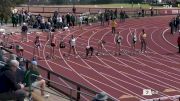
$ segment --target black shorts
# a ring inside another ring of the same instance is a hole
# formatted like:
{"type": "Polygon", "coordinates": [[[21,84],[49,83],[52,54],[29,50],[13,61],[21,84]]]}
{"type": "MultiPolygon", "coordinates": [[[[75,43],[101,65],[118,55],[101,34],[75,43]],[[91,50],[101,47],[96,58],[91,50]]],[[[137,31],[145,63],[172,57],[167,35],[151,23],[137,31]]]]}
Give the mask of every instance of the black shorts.
{"type": "Polygon", "coordinates": [[[121,44],[121,42],[117,41],[116,42],[117,44],[121,44]]]}
{"type": "Polygon", "coordinates": [[[19,51],[23,51],[23,49],[19,49],[19,51]]]}
{"type": "Polygon", "coordinates": [[[71,46],[71,48],[75,48],[75,46],[71,46]]]}
{"type": "Polygon", "coordinates": [[[39,48],[40,46],[40,44],[35,45],[36,48],[39,48]]]}
{"type": "Polygon", "coordinates": [[[133,40],[133,44],[135,44],[137,42],[133,40]]]}
{"type": "Polygon", "coordinates": [[[54,47],[56,46],[55,43],[51,43],[51,46],[54,47]]]}

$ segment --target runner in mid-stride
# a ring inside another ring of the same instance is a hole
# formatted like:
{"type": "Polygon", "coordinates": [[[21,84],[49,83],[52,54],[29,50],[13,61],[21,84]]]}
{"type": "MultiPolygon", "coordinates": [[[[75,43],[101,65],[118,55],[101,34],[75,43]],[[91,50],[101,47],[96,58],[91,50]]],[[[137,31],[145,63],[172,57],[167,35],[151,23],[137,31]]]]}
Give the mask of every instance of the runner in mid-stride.
{"type": "Polygon", "coordinates": [[[140,35],[141,47],[141,51],[142,53],[146,52],[146,48],[147,42],[146,41],[147,35],[144,30],[145,29],[142,29],[142,33],[140,35]]]}

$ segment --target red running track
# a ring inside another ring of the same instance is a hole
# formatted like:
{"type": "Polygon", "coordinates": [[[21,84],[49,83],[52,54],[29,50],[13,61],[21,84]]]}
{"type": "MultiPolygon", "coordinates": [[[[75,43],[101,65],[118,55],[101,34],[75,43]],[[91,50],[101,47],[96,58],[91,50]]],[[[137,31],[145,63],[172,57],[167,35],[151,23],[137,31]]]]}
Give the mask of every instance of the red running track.
{"type": "MultiPolygon", "coordinates": [[[[113,53],[115,50],[114,36],[111,34],[111,30],[110,26],[101,26],[97,24],[93,24],[92,26],[84,26],[83,30],[81,30],[77,27],[71,28],[69,33],[67,32],[56,32],[55,34],[56,38],[60,40],[63,36],[67,46],[64,50],[56,47],[55,53],[57,58],[53,60],[49,60],[45,58],[49,53],[50,50],[47,44],[46,37],[48,33],[41,33],[40,36],[41,40],[44,40],[43,45],[41,49],[41,57],[44,60],[38,60],[38,63],[43,66],[46,67],[55,72],[65,76],[75,81],[83,84],[98,91],[105,91],[110,96],[117,100],[126,101],[136,101],[169,96],[180,95],[180,54],[177,53],[177,49],[176,44],[177,35],[169,35],[168,23],[173,16],[163,16],[161,17],[151,17],[136,19],[129,19],[124,23],[119,23],[117,29],[123,37],[122,48],[122,55],[116,57],[113,53]],[[139,53],[140,47],[140,41],[137,42],[136,51],[137,52],[133,52],[131,48],[131,30],[136,29],[138,37],[143,27],[147,35],[147,53],[139,53]],[[101,39],[106,40],[106,44],[102,47],[105,55],[96,56],[95,54],[92,58],[84,59],[85,55],[85,48],[88,44],[92,46],[97,50],[97,42],[101,39]],[[74,56],[70,56],[70,60],[63,56],[67,53],[69,48],[68,43],[71,34],[73,34],[76,36],[82,36],[77,38],[77,43],[76,50],[78,54],[78,59],[75,59],[74,56]],[[158,91],[158,93],[151,96],[143,96],[143,89],[150,89],[154,91],[158,91]],[[128,95],[128,98],[122,98],[126,95],[128,95]],[[93,35],[92,31],[96,31],[93,35]]],[[[24,43],[19,43],[20,37],[19,33],[18,35],[13,36],[12,39],[22,45],[25,49],[24,56],[29,59],[32,59],[33,43],[36,34],[29,35],[30,42],[24,43]]],[[[168,99],[164,101],[172,101],[168,99]]],[[[63,82],[60,79],[59,82],[63,82]]],[[[82,97],[86,100],[86,97],[82,97]]]]}

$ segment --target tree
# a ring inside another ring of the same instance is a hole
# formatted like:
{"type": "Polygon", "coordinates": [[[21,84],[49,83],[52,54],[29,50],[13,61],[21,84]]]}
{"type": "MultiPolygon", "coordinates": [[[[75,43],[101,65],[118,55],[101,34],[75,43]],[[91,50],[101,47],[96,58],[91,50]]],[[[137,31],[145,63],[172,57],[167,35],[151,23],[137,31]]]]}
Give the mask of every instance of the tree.
{"type": "Polygon", "coordinates": [[[12,8],[13,8],[18,4],[24,3],[26,1],[24,0],[1,0],[0,7],[0,14],[1,22],[3,19],[7,19],[11,16],[11,12],[12,8]]]}

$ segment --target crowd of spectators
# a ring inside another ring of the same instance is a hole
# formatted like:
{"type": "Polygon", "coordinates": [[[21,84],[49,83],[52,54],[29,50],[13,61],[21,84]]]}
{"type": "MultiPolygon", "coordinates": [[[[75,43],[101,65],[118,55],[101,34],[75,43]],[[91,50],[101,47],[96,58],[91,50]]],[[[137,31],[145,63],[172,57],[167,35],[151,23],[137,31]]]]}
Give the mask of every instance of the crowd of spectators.
{"type": "Polygon", "coordinates": [[[5,100],[9,100],[24,101],[24,99],[29,97],[31,94],[31,98],[36,99],[33,95],[32,93],[37,93],[33,91],[35,88],[39,88],[41,92],[41,97],[47,97],[50,95],[46,94],[45,93],[45,89],[46,83],[45,85],[45,80],[42,79],[37,66],[37,62],[36,60],[32,60],[29,66],[26,65],[27,61],[25,59],[14,54],[9,54],[9,58],[7,58],[8,54],[7,52],[5,55],[5,52],[1,47],[0,52],[0,56],[1,60],[0,65],[0,82],[1,80],[0,87],[0,100],[5,101],[5,100]],[[29,87],[31,86],[32,88],[32,92],[29,92],[29,87]],[[32,74],[36,75],[37,76],[32,76],[32,74]]]}

